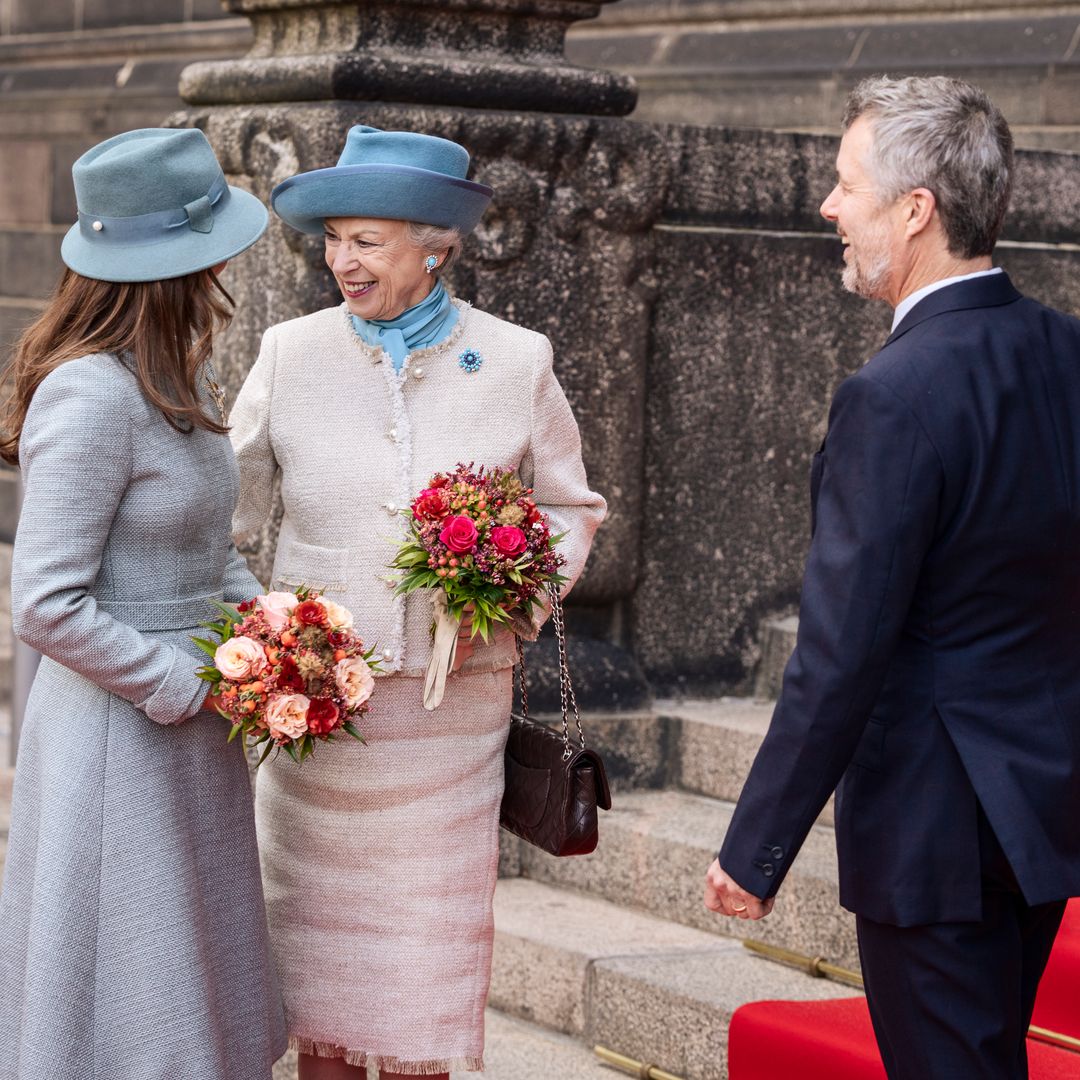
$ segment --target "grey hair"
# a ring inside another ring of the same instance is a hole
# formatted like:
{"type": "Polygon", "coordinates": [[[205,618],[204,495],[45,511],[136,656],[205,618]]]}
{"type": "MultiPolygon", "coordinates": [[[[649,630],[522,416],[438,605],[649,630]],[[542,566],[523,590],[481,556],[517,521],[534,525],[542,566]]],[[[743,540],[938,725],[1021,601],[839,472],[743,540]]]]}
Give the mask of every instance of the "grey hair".
{"type": "Polygon", "coordinates": [[[921,186],[933,192],[951,254],[967,259],[992,254],[1009,204],[1013,178],[1014,146],[1009,126],[1001,112],[981,89],[955,79],[940,76],[893,79],[883,75],[862,80],[848,96],[843,119],[844,132],[860,117],[867,116],[873,133],[870,167],[880,187],[879,196],[887,203],[921,186]]]}
{"type": "Polygon", "coordinates": [[[455,228],[448,228],[412,221],[406,221],[406,236],[409,243],[429,253],[434,253],[447,249],[447,255],[434,272],[437,276],[448,270],[457,261],[463,240],[461,232],[455,228]]]}

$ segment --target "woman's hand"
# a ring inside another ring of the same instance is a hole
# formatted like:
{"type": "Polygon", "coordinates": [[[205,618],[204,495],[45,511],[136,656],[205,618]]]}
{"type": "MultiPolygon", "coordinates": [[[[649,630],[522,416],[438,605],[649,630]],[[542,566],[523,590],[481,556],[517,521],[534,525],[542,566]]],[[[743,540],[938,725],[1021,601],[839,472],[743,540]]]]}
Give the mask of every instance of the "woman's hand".
{"type": "Polygon", "coordinates": [[[472,655],[474,647],[471,635],[472,627],[472,618],[470,613],[474,608],[470,601],[465,607],[458,631],[456,653],[451,672],[457,672],[472,655]]]}
{"type": "Polygon", "coordinates": [[[212,684],[210,689],[207,694],[201,710],[217,714],[221,705],[221,697],[215,693],[216,686],[212,684]]]}

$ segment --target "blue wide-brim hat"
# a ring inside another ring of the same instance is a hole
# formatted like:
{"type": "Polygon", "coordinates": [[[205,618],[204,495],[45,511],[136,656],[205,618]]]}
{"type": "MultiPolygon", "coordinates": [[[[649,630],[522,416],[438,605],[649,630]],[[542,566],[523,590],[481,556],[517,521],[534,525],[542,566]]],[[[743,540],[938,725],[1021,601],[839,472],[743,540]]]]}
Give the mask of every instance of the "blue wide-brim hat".
{"type": "Polygon", "coordinates": [[[125,132],[90,148],[72,167],[79,219],[63,238],[60,255],[67,266],[85,277],[112,282],[139,282],[175,278],[211,267],[237,255],[256,242],[267,227],[269,214],[261,201],[247,191],[228,185],[212,148],[200,129],[148,129],[125,132]]]}
{"type": "Polygon", "coordinates": [[[290,177],[275,187],[271,195],[271,207],[289,226],[308,234],[322,233],[326,218],[357,217],[411,221],[459,230],[463,236],[473,231],[494,194],[491,187],[466,179],[470,158],[467,149],[448,139],[412,132],[385,131],[358,124],[349,130],[345,147],[335,167],[316,170],[290,177]]]}

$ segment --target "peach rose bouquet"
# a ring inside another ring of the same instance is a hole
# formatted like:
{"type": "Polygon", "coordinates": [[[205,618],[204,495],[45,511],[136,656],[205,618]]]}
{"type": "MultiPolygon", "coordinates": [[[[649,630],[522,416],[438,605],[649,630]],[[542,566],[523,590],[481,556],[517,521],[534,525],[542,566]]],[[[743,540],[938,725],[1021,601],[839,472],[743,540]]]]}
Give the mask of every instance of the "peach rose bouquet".
{"type": "Polygon", "coordinates": [[[283,750],[299,763],[313,752],[316,740],[331,742],[338,731],[364,742],[355,722],[367,711],[374,687],[372,649],[367,649],[353,628],[353,616],[346,608],[312,590],[301,588],[296,593],[270,592],[235,606],[215,604],[223,617],[203,626],[217,638],[193,637],[194,642],[212,661],[199,669],[198,676],[214,685],[220,712],[232,725],[228,741],[241,735],[252,745],[263,745],[259,765],[275,750],[283,750]]]}

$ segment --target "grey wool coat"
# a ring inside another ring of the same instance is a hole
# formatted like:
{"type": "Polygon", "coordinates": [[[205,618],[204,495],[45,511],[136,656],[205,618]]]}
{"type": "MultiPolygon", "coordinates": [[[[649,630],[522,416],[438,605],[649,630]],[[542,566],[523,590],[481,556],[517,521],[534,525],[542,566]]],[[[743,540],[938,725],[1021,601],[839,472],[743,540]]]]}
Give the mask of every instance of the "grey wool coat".
{"type": "Polygon", "coordinates": [[[211,613],[209,596],[236,601],[261,591],[228,538],[239,478],[227,437],[207,432],[177,433],[143,397],[133,376],[115,355],[93,355],[64,363],[40,384],[27,415],[19,449],[26,493],[13,556],[12,603],[16,634],[44,655],[28,704],[16,768],[8,855],[0,901],[0,1080],[269,1080],[271,1063],[285,1048],[283,1016],[266,931],[248,774],[239,743],[226,744],[226,722],[200,710],[207,686],[195,677],[199,655],[188,638],[211,613]]]}

